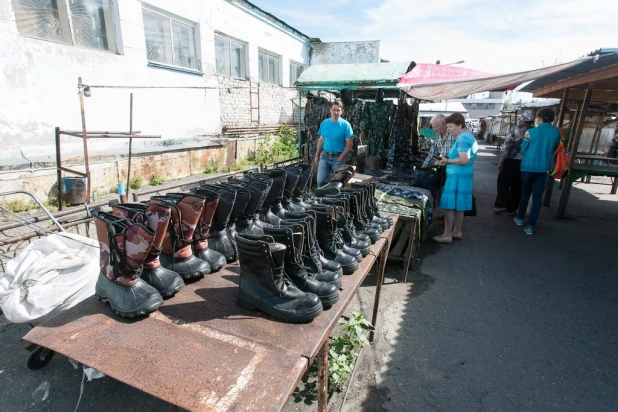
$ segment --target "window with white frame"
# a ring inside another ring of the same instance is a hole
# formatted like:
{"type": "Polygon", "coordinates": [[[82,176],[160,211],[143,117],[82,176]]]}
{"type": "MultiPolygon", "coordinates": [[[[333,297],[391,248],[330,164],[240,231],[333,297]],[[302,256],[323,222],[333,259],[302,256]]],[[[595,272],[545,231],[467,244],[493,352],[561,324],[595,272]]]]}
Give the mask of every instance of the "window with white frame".
{"type": "Polygon", "coordinates": [[[83,47],[117,52],[115,34],[113,0],[13,0],[14,8],[18,30],[22,36],[54,41],[83,47]]]}
{"type": "Polygon", "coordinates": [[[296,81],[300,76],[304,69],[304,65],[301,64],[293,61],[290,61],[290,86],[293,86],[296,81]]]}
{"type": "Polygon", "coordinates": [[[215,34],[216,74],[224,76],[246,79],[246,71],[245,67],[246,63],[246,44],[223,35],[215,34]]]}
{"type": "Polygon", "coordinates": [[[259,60],[259,77],[262,82],[273,84],[281,85],[280,77],[280,57],[276,55],[269,52],[263,50],[259,50],[258,58],[259,60]]]}
{"type": "Polygon", "coordinates": [[[188,69],[197,71],[201,70],[199,59],[199,49],[198,45],[199,33],[199,24],[143,3],[143,16],[147,57],[151,63],[188,69]]]}

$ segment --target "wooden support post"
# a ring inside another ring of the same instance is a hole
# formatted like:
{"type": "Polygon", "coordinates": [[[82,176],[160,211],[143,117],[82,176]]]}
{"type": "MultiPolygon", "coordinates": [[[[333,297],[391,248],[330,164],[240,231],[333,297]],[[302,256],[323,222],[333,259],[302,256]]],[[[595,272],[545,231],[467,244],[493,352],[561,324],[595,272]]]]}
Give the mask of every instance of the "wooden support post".
{"type": "Polygon", "coordinates": [[[56,153],[57,173],[58,198],[57,196],[58,203],[58,210],[62,212],[62,202],[63,204],[62,195],[62,181],[61,158],[61,154],[60,149],[61,151],[60,138],[60,128],[56,126],[55,131],[56,153]]]}
{"type": "Polygon", "coordinates": [[[572,119],[570,126],[570,133],[568,141],[566,145],[569,152],[573,153],[572,146],[573,148],[573,142],[575,138],[576,130],[579,126],[579,120],[582,109],[582,103],[578,103],[574,117],[572,119]]]}
{"type": "Polygon", "coordinates": [[[594,147],[592,152],[596,155],[598,150],[600,139],[602,132],[604,121],[606,114],[604,111],[601,116],[597,125],[598,130],[599,130],[594,147]]]}
{"type": "Polygon", "coordinates": [[[373,329],[371,331],[369,335],[369,341],[374,343],[374,337],[375,331],[377,327],[377,322],[379,307],[381,291],[382,285],[384,281],[384,275],[386,263],[390,247],[390,241],[385,238],[385,242],[382,247],[378,256],[377,262],[378,268],[376,283],[376,288],[372,320],[373,329]]]}
{"type": "MultiPolygon", "coordinates": [[[[578,118],[576,130],[573,130],[574,135],[573,136],[572,148],[568,166],[571,171],[576,159],[577,153],[585,118],[591,98],[594,84],[590,82],[586,91],[583,103],[581,105],[581,111],[578,118]]],[[[560,199],[556,216],[558,218],[564,218],[569,197],[573,181],[571,175],[567,176],[566,185],[561,192],[560,199]]]]}
{"type": "Polygon", "coordinates": [[[406,250],[404,258],[403,267],[403,278],[402,280],[404,284],[407,283],[407,278],[409,269],[414,269],[414,261],[410,268],[411,259],[416,259],[416,254],[412,255],[416,241],[416,233],[418,225],[418,219],[414,218],[410,224],[411,226],[408,240],[408,244],[406,250]]]}
{"type": "MultiPolygon", "coordinates": [[[[568,98],[569,88],[564,88],[563,94],[561,102],[557,125],[558,128],[562,128],[567,109],[567,102],[568,98]]],[[[550,206],[554,185],[554,179],[550,178],[546,186],[543,197],[542,204],[543,206],[548,207],[550,206]]]]}
{"type": "Polygon", "coordinates": [[[318,412],[327,412],[328,394],[328,373],[329,351],[329,343],[328,337],[318,352],[317,360],[318,364],[318,412]]]}

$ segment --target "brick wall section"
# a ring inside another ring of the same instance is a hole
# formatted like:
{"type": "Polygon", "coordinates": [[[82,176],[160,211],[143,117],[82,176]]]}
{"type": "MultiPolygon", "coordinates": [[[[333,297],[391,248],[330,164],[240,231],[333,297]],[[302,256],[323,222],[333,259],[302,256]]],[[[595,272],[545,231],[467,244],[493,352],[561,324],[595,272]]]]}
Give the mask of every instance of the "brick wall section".
{"type": "MultiPolygon", "coordinates": [[[[254,101],[253,107],[259,107],[259,125],[277,125],[283,123],[298,122],[298,107],[292,102],[298,99],[298,90],[273,85],[226,77],[218,76],[220,90],[221,118],[222,126],[246,126],[257,125],[257,123],[252,124],[251,107],[251,91],[257,92],[259,87],[259,102],[254,101]]],[[[257,99],[257,95],[253,94],[253,100],[257,99]]]]}

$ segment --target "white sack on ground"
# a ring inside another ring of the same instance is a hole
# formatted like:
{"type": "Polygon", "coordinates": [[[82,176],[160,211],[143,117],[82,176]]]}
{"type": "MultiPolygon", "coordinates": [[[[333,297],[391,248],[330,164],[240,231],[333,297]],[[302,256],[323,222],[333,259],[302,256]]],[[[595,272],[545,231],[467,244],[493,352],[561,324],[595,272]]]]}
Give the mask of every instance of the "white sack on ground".
{"type": "Polygon", "coordinates": [[[99,273],[99,241],[74,234],[64,233],[49,235],[32,243],[15,258],[7,262],[5,275],[0,279],[0,306],[7,319],[14,323],[41,321],[43,317],[53,312],[68,309],[94,294],[96,281],[99,273]]]}

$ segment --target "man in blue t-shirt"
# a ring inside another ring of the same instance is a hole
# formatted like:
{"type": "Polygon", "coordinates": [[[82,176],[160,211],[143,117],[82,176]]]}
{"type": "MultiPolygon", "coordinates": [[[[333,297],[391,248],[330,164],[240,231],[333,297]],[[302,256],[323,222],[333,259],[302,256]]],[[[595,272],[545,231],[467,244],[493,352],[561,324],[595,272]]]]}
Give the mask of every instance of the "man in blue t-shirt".
{"type": "Polygon", "coordinates": [[[329,174],[344,164],[347,155],[353,147],[354,134],[350,123],[340,117],[343,113],[343,106],[341,102],[336,101],[332,103],[330,108],[331,118],[323,121],[318,131],[318,141],[314,161],[317,165],[317,183],[319,188],[324,185],[329,174]]]}

